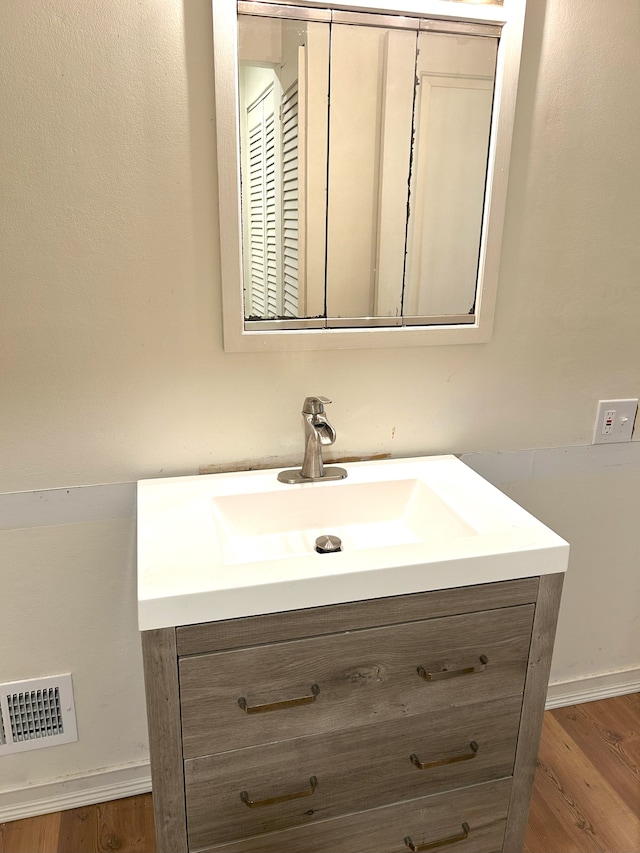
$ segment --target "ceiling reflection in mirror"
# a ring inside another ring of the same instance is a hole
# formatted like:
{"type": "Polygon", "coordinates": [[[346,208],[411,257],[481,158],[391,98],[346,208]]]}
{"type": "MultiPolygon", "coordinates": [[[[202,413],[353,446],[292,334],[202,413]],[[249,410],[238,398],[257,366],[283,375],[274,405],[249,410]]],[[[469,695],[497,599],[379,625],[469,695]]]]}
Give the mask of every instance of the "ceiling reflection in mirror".
{"type": "Polygon", "coordinates": [[[247,14],[238,14],[238,46],[243,280],[245,328],[334,328],[472,323],[474,319],[498,37],[495,33],[450,32],[442,21],[323,11],[328,20],[247,14]]]}

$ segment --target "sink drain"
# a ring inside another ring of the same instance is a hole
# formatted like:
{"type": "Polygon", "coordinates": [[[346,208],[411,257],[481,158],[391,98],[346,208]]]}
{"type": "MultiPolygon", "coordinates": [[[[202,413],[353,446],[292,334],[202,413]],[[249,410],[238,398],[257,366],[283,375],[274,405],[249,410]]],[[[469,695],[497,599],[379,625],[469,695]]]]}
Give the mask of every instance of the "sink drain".
{"type": "Polygon", "coordinates": [[[315,542],[315,550],[319,553],[329,553],[341,551],[341,540],[338,536],[332,535],[322,535],[317,538],[315,542]]]}

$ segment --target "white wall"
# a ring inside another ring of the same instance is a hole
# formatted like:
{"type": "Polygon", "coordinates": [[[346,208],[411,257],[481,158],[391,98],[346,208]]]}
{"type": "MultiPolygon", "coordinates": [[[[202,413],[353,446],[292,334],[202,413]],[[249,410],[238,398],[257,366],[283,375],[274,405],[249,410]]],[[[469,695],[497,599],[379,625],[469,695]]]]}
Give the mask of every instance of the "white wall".
{"type": "Polygon", "coordinates": [[[640,547],[635,532],[640,504],[640,441],[627,444],[567,447],[536,450],[472,454],[462,457],[467,464],[571,542],[570,567],[565,580],[552,666],[549,705],[561,705],[640,689],[640,547]]]}
{"type": "MultiPolygon", "coordinates": [[[[72,672],[79,738],[77,743],[0,757],[0,816],[3,804],[1,791],[72,773],[93,771],[116,765],[131,765],[131,774],[138,779],[148,775],[148,742],[144,712],[144,689],[141,677],[141,657],[136,629],[135,548],[134,500],[124,501],[116,517],[75,523],[73,511],[63,519],[58,518],[67,490],[49,497],[50,507],[47,525],[6,530],[0,533],[0,552],[2,563],[2,661],[0,678],[1,682],[66,672],[72,672]]],[[[3,499],[0,504],[6,511],[16,501],[3,499]]],[[[32,505],[44,499],[42,492],[32,500],[32,505]]],[[[108,515],[104,501],[98,501],[104,515],[108,515]]]]}
{"type": "MultiPolygon", "coordinates": [[[[14,506],[23,491],[73,487],[198,471],[198,466],[267,459],[285,464],[301,457],[300,403],[309,392],[333,396],[332,419],[338,430],[337,454],[481,453],[497,478],[503,452],[511,459],[581,459],[590,440],[596,400],[640,395],[638,197],[637,141],[640,134],[640,21],[635,0],[532,0],[528,14],[495,332],[488,345],[423,349],[318,353],[225,354],[222,348],[217,233],[214,104],[208,0],[78,3],[73,0],[25,0],[0,5],[2,140],[0,347],[2,506],[14,506]]],[[[2,803],[31,796],[10,790],[115,766],[138,767],[146,748],[134,600],[133,527],[130,508],[115,519],[42,518],[43,528],[16,519],[15,528],[0,533],[2,651],[0,681],[71,670],[75,675],[80,742],[2,759],[2,803]]],[[[573,547],[553,676],[557,682],[638,669],[639,557],[634,509],[640,496],[636,442],[619,456],[609,447],[580,470],[559,465],[544,482],[532,469],[504,481],[515,497],[570,540],[573,547]]]]}

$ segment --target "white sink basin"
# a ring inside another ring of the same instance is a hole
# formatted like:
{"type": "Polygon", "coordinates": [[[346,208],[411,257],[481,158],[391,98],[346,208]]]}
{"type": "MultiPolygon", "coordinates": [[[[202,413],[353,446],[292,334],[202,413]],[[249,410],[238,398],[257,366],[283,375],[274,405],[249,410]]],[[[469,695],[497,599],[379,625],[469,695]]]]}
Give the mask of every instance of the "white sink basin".
{"type": "Polygon", "coordinates": [[[456,458],[443,456],[349,464],[346,480],[288,485],[278,482],[275,470],[149,480],[138,482],[138,580],[139,624],[141,630],[251,615],[565,571],[568,558],[568,544],[456,458]],[[314,548],[317,536],[333,534],[342,539],[342,551],[319,555],[314,548]]]}
{"type": "Polygon", "coordinates": [[[213,498],[212,503],[222,550],[223,561],[227,564],[261,562],[266,560],[305,556],[314,552],[316,539],[323,534],[334,534],[341,538],[343,550],[350,552],[358,549],[405,545],[447,536],[473,535],[476,531],[453,511],[420,479],[408,478],[373,482],[343,482],[337,490],[332,483],[318,484],[312,489],[306,488],[301,496],[299,488],[270,492],[266,501],[264,493],[227,495],[213,498]]]}

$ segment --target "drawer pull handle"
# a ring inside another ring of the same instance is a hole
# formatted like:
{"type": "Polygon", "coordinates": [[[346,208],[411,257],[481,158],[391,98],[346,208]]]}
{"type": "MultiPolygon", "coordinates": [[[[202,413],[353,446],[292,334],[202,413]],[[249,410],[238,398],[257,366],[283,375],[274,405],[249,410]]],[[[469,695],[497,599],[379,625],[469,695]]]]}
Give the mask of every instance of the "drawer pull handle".
{"type": "Polygon", "coordinates": [[[317,776],[311,776],[309,780],[310,784],[310,788],[304,790],[262,800],[255,801],[250,799],[247,791],[242,791],[239,796],[248,808],[256,808],[273,805],[305,797],[310,796],[314,793],[318,783],[317,776]]]}
{"type": "Polygon", "coordinates": [[[442,758],[422,763],[415,753],[410,755],[410,760],[418,769],[422,770],[469,760],[475,758],[479,748],[477,741],[471,741],[469,745],[471,752],[446,758],[442,758]]]}
{"type": "Polygon", "coordinates": [[[480,664],[455,670],[451,670],[444,668],[437,672],[427,672],[421,665],[417,669],[418,674],[423,678],[428,681],[442,680],[455,677],[481,672],[485,670],[488,663],[488,658],[484,654],[479,657],[480,664]]]}
{"type": "Polygon", "coordinates": [[[412,851],[424,851],[434,849],[438,847],[454,843],[465,840],[468,838],[470,830],[468,823],[464,822],[462,824],[462,833],[457,835],[434,841],[423,844],[415,844],[409,836],[405,837],[404,840],[405,845],[412,851]]]}
{"type": "Polygon", "coordinates": [[[273,703],[249,706],[245,697],[240,697],[238,700],[239,707],[248,714],[262,713],[284,709],[300,705],[309,704],[314,703],[320,691],[318,684],[313,684],[310,689],[312,695],[282,701],[273,703]]]}

